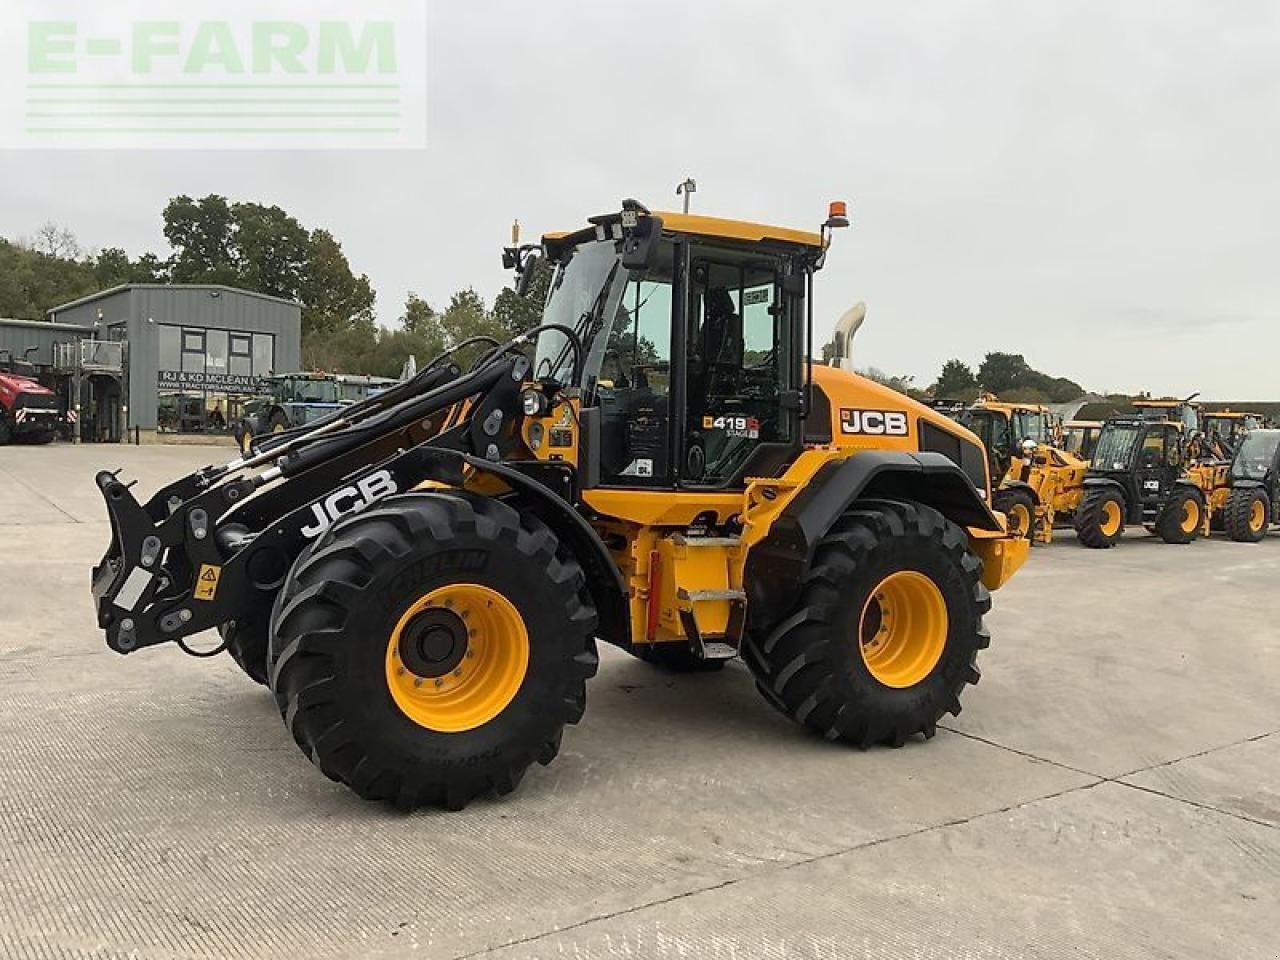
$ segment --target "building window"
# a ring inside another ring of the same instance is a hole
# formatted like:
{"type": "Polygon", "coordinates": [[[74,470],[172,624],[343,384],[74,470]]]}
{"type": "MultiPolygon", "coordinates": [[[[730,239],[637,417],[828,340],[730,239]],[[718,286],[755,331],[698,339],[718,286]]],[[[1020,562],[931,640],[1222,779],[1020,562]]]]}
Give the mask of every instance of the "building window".
{"type": "Polygon", "coordinates": [[[255,334],[253,336],[253,355],[252,359],[253,367],[253,375],[257,377],[265,377],[271,375],[274,370],[274,336],[269,334],[255,334]]]}
{"type": "Polygon", "coordinates": [[[183,353],[204,353],[205,349],[205,340],[204,331],[196,330],[183,330],[183,353]]]}
{"type": "Polygon", "coordinates": [[[252,337],[248,334],[231,333],[230,338],[230,364],[229,373],[236,376],[252,376],[252,337]]]}
{"type": "Polygon", "coordinates": [[[228,332],[221,330],[208,330],[205,335],[206,347],[206,371],[209,373],[224,374],[228,373],[228,332]]]}
{"type": "Polygon", "coordinates": [[[160,325],[158,332],[158,369],[164,371],[175,371],[180,370],[181,359],[180,346],[180,329],[174,326],[160,325]]]}

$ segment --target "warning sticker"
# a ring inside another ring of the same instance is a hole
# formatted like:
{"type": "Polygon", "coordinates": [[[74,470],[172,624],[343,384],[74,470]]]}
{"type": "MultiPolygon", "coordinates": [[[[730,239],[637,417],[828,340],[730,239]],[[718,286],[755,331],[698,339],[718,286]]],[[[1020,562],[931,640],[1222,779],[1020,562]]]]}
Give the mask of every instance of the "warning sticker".
{"type": "Polygon", "coordinates": [[[221,566],[208,564],[202,564],[193,596],[195,600],[208,602],[214,600],[216,594],[221,573],[221,566]]]}

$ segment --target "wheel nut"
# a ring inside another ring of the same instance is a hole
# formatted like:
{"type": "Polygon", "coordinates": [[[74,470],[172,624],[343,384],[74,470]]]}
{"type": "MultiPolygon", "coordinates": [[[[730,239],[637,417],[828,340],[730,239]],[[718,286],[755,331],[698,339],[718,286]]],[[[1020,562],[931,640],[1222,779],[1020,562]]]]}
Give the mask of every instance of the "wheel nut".
{"type": "Polygon", "coordinates": [[[422,684],[422,682],[421,678],[415,678],[414,682],[414,686],[419,688],[422,684]]]}
{"type": "Polygon", "coordinates": [[[438,688],[444,686],[444,680],[441,678],[437,678],[435,681],[435,686],[438,688]]]}

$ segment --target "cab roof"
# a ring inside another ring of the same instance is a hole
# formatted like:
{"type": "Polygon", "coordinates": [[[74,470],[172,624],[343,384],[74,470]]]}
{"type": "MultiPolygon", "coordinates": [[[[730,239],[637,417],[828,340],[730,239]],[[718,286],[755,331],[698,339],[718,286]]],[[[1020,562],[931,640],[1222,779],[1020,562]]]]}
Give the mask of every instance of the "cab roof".
{"type": "MultiPolygon", "coordinates": [[[[661,218],[665,230],[688,235],[751,243],[774,242],[789,244],[821,251],[824,247],[822,236],[815,232],[738,220],[655,210],[652,215],[661,218]]],[[[547,233],[543,237],[543,243],[550,248],[561,248],[590,240],[596,236],[597,226],[591,225],[571,231],[547,233]]]]}

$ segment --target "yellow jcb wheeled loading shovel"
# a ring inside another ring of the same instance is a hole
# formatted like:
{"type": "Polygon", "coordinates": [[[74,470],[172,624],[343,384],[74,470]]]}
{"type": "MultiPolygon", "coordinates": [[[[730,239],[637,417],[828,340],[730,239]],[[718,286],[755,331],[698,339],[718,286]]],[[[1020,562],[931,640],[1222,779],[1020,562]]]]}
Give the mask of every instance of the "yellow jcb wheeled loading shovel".
{"type": "Polygon", "coordinates": [[[565,726],[583,716],[586,682],[597,670],[596,637],[671,669],[704,669],[741,656],[770,704],[820,735],[865,746],[930,736],[977,675],[991,595],[1026,559],[1027,542],[1010,537],[990,507],[985,451],[970,432],[883,386],[810,362],[812,283],[828,249],[827,230],[848,223],[837,207],[820,233],[648,210],[631,201],[580,229],[506,252],[523,285],[541,256],[555,268],[541,325],[509,344],[491,343],[465,372],[449,353],[400,386],[310,425],[255,442],[248,455],[179,480],[142,505],[113,473],[97,476],[112,520],[113,542],[93,578],[98,617],[110,648],[125,653],[218,627],[240,663],[269,682],[284,721],[309,760],[366,798],[459,808],[481,793],[512,791],[530,764],[554,758],[565,726]]]}

